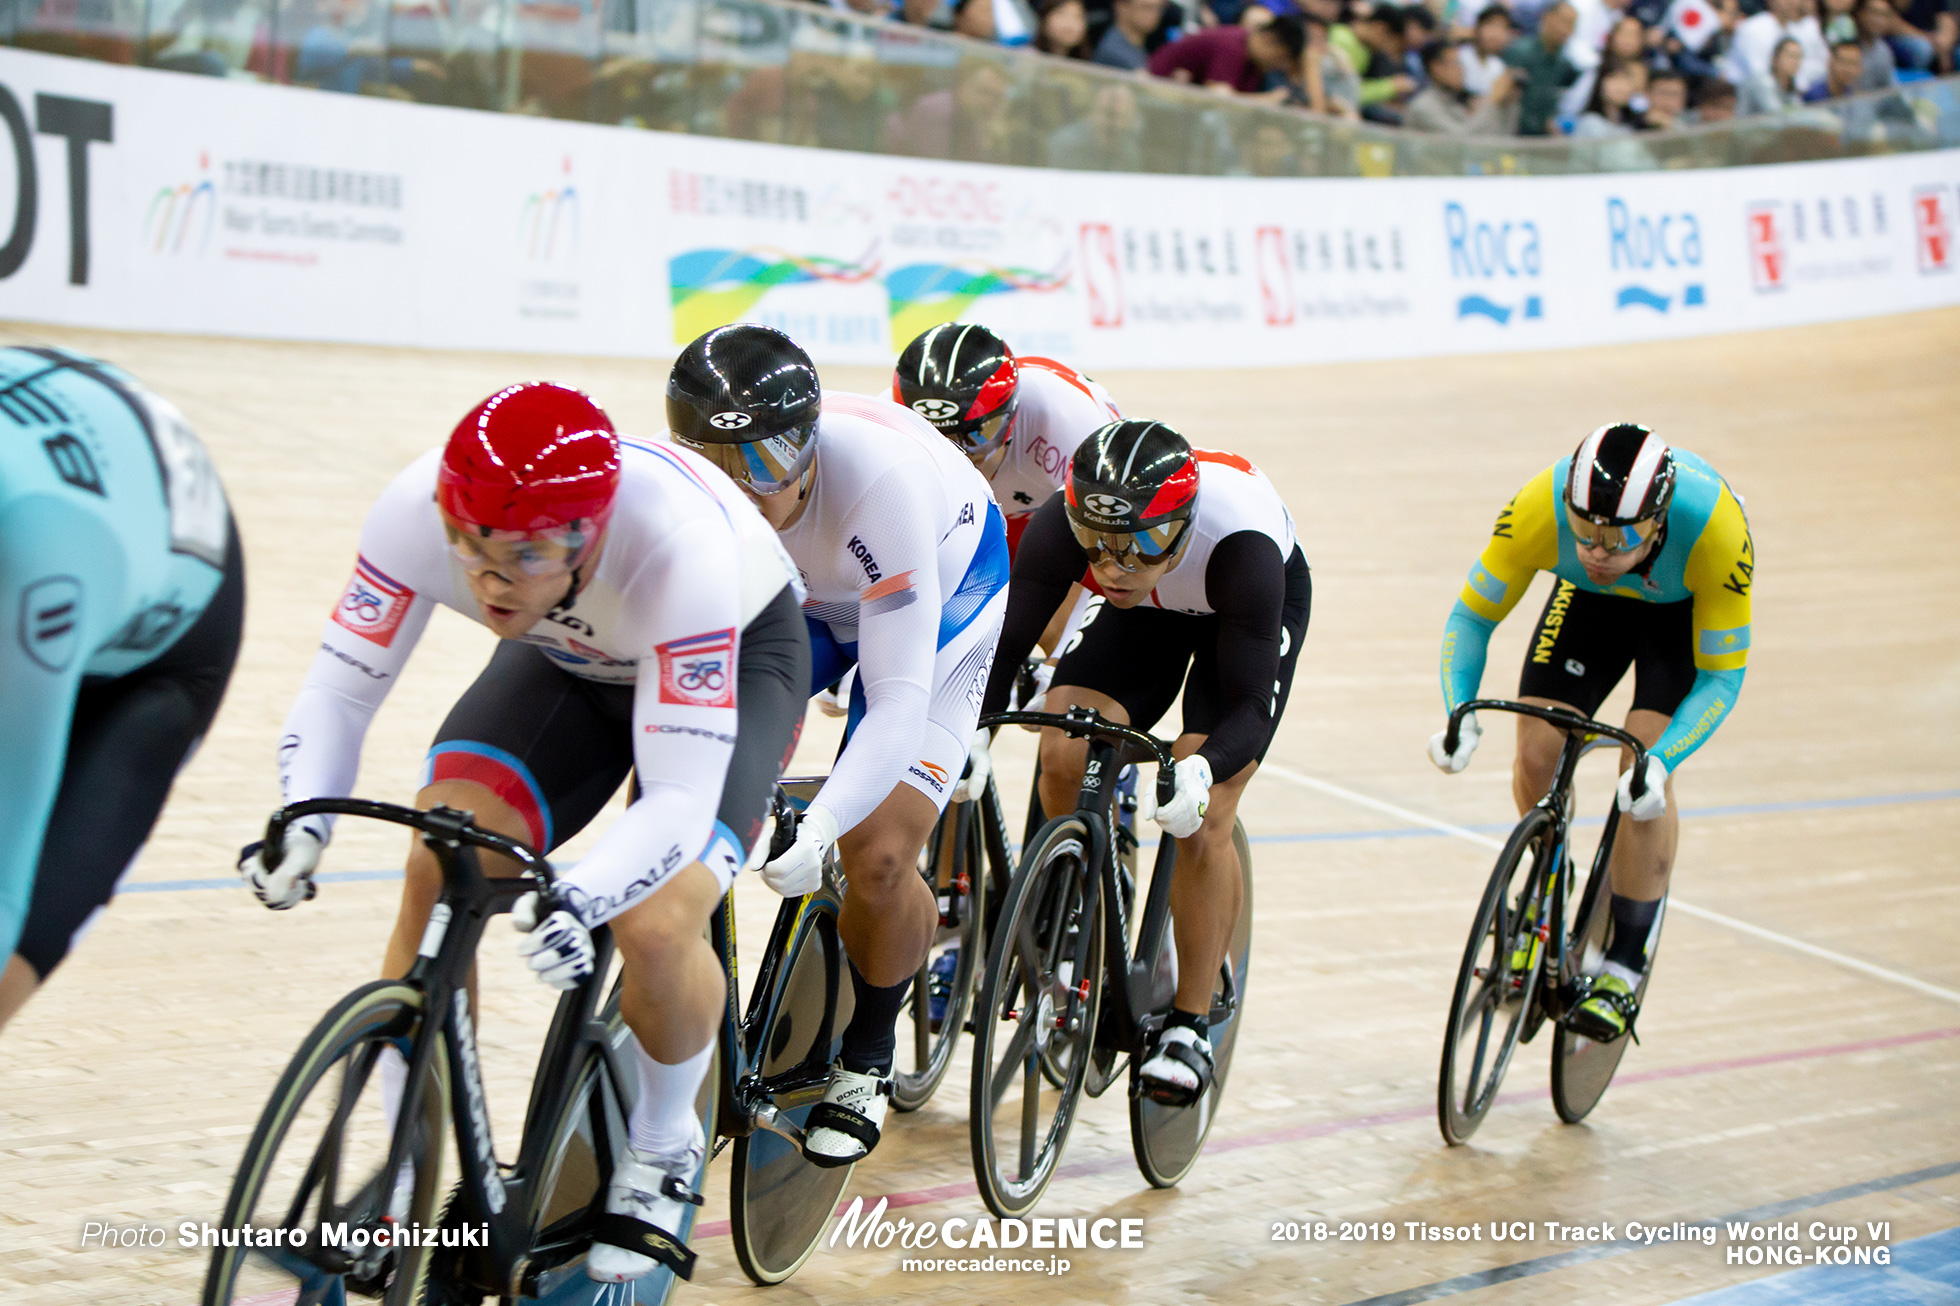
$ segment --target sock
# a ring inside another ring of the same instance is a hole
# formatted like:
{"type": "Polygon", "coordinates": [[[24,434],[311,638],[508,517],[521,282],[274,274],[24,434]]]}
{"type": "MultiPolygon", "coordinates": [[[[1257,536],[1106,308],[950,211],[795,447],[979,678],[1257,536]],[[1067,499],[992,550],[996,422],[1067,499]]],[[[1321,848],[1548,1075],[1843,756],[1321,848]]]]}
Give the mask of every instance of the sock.
{"type": "Polygon", "coordinates": [[[640,1093],[629,1122],[630,1146],[643,1155],[666,1158],[678,1155],[691,1145],[698,1119],[694,1105],[714,1055],[713,1041],[696,1054],[673,1066],[659,1062],[647,1054],[635,1037],[632,1044],[639,1075],[640,1093]]]}
{"type": "Polygon", "coordinates": [[[382,1048],[377,1061],[376,1070],[378,1074],[387,1128],[391,1136],[398,1121],[405,1090],[408,1067],[405,1057],[398,1047],[391,1044],[382,1048]]]}
{"type": "Polygon", "coordinates": [[[870,986],[853,962],[850,969],[855,998],[854,1014],[842,1037],[840,1061],[845,1069],[858,1073],[889,1074],[892,1068],[896,1041],[896,1024],[909,990],[911,977],[889,987],[870,986]]]}
{"type": "Polygon", "coordinates": [[[1646,943],[1659,909],[1659,900],[1643,901],[1626,898],[1616,893],[1611,896],[1610,909],[1613,926],[1611,940],[1605,959],[1636,973],[1644,971],[1646,943]]]}
{"type": "Polygon", "coordinates": [[[1180,1026],[1190,1029],[1201,1037],[1208,1039],[1209,1027],[1209,1013],[1192,1013],[1173,1007],[1166,1017],[1165,1030],[1180,1026]]]}

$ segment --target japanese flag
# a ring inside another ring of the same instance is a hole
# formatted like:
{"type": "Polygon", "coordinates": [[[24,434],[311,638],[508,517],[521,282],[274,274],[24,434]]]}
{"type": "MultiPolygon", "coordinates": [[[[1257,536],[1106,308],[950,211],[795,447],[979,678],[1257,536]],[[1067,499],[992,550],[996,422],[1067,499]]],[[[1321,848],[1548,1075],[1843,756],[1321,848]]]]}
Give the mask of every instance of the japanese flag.
{"type": "Polygon", "coordinates": [[[1674,0],[1667,18],[1668,26],[1690,52],[1699,52],[1721,27],[1718,11],[1705,0],[1674,0]]]}

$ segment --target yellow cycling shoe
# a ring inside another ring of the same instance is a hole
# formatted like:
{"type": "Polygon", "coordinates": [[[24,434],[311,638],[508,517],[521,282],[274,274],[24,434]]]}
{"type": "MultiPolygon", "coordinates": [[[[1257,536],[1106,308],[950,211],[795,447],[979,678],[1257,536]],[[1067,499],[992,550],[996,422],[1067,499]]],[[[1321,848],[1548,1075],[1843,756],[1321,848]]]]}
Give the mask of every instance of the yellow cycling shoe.
{"type": "Polygon", "coordinates": [[[1610,1042],[1631,1030],[1639,1009],[1635,996],[1635,984],[1609,969],[1594,979],[1590,995],[1567,1016],[1566,1024],[1576,1033],[1602,1043],[1610,1042]]]}

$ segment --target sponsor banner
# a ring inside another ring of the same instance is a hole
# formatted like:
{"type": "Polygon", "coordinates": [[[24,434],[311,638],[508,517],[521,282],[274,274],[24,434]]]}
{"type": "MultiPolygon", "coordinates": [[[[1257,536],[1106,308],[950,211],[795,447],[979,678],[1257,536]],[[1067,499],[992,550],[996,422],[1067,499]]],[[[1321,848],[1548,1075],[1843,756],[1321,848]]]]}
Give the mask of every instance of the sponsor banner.
{"type": "Polygon", "coordinates": [[[920,330],[951,319],[988,322],[1021,350],[1092,368],[1261,365],[1568,346],[1765,328],[1960,303],[1960,150],[1752,168],[1513,178],[1261,179],[1088,174],[841,153],[456,110],[163,73],[0,49],[0,316],[125,329],[668,358],[697,333],[732,320],[760,320],[790,331],[821,361],[885,364],[920,330]]]}

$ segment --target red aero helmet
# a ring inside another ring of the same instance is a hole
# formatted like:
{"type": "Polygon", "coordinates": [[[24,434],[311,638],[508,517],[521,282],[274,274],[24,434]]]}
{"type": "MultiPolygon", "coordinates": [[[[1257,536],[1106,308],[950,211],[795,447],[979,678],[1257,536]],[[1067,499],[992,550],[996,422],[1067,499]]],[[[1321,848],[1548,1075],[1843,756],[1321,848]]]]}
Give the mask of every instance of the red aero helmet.
{"type": "Polygon", "coordinates": [[[610,516],[619,481],[620,461],[618,440],[610,419],[587,395],[568,387],[539,381],[506,387],[474,407],[452,431],[440,464],[435,495],[444,515],[485,535],[505,533],[525,536],[558,533],[577,527],[588,542],[610,516]]]}

